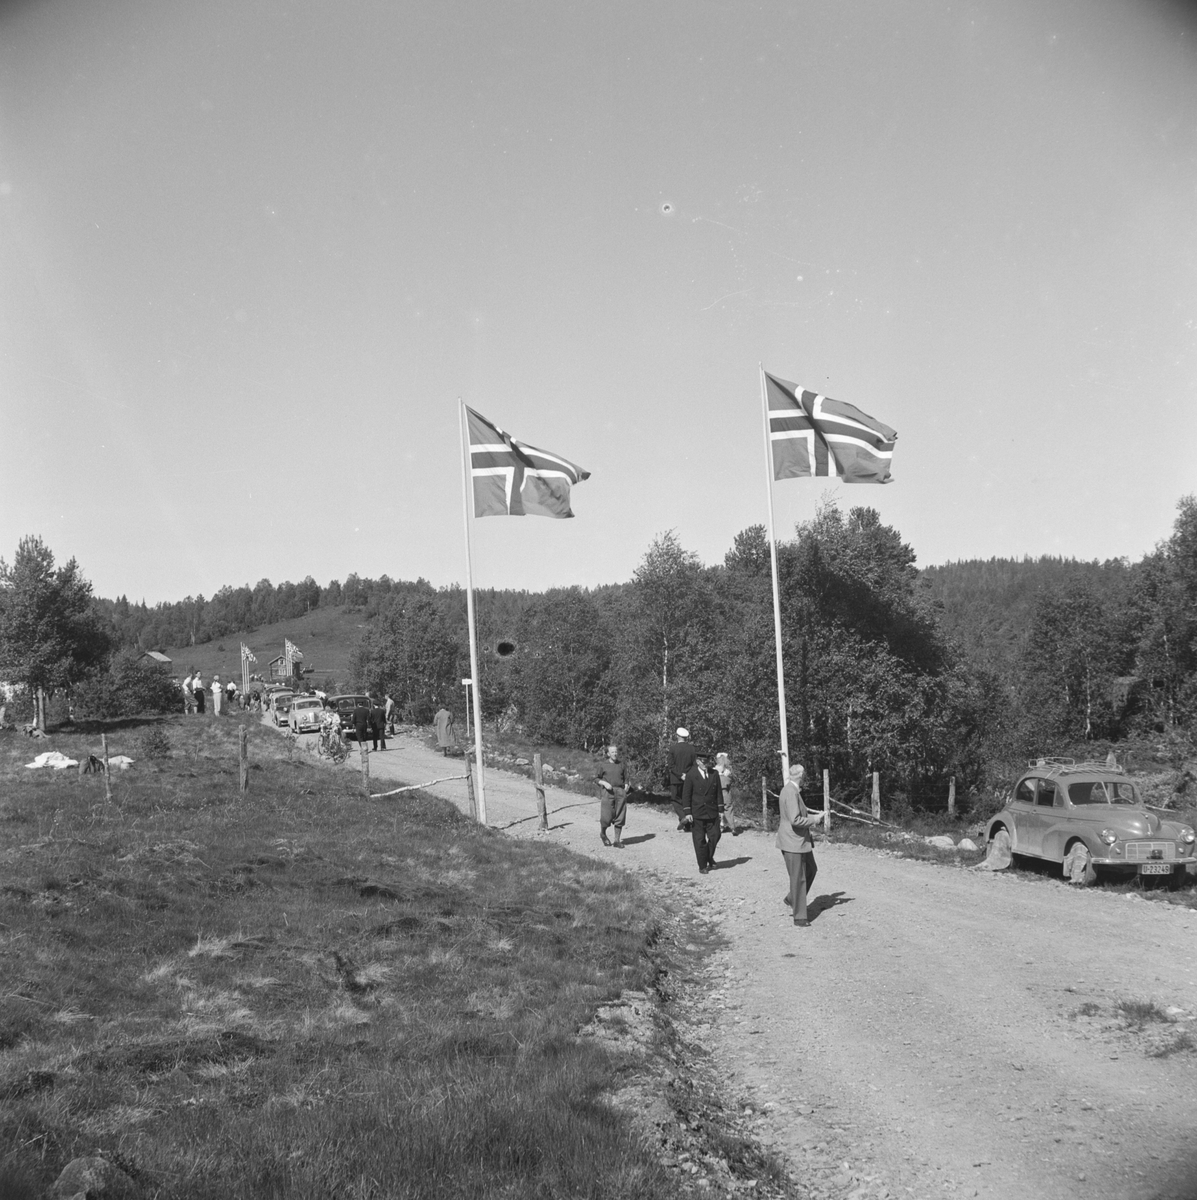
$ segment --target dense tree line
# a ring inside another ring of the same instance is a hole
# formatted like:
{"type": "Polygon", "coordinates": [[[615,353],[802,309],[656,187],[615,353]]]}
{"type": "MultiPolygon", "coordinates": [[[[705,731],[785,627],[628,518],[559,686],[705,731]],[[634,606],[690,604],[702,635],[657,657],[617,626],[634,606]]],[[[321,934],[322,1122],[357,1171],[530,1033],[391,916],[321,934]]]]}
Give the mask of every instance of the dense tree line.
{"type": "MultiPolygon", "coordinates": [[[[869,508],[825,507],[778,547],[790,752],[816,774],[829,770],[840,793],[864,789],[873,770],[916,803],[943,796],[950,775],[965,789],[986,786],[1017,758],[1165,731],[1184,740],[1197,718],[1197,500],[1182,499],[1172,535],[1140,562],[1081,563],[1058,559],[958,563],[919,571],[911,548],[869,508]]],[[[744,778],[780,781],[769,547],[762,527],[740,532],[721,564],[704,565],[669,532],[655,538],[628,583],[603,588],[476,592],[482,707],[486,722],[519,729],[534,741],[593,749],[609,739],[620,743],[646,782],[655,782],[675,726],[685,723],[702,745],[729,752],[744,778]]],[[[127,686],[135,649],[198,642],[333,605],[354,606],[370,618],[351,660],[354,684],[393,695],[411,719],[425,721],[440,703],[463,713],[462,678],[470,673],[464,591],[386,578],[245,587],[155,607],[95,599],[74,561],[59,569],[39,539],[24,539],[12,568],[0,561],[0,677],[46,690],[73,688],[81,695],[111,695],[117,671],[127,686]]]]}
{"type": "Polygon", "coordinates": [[[349,606],[375,616],[385,599],[395,590],[410,586],[392,580],[385,575],[376,580],[351,574],[343,581],[333,580],[323,588],[309,575],[297,584],[288,581],[275,585],[263,578],[255,586],[223,587],[210,597],[188,596],[184,600],[147,606],[145,602],[132,603],[123,595],[115,600],[97,600],[97,608],[115,643],[148,651],[201,644],[277,622],[303,616],[318,608],[349,606]]]}

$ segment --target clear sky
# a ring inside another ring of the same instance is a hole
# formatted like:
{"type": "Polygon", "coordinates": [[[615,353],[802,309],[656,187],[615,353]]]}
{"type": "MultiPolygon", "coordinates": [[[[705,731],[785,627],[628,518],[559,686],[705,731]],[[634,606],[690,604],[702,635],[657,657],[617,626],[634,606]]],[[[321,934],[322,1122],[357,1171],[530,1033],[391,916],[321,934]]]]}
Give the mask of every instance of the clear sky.
{"type": "MultiPolygon", "coordinates": [[[[738,531],[765,518],[759,367],[863,408],[900,432],[890,487],[837,487],[842,503],[874,505],[928,563],[989,555],[1141,556],[1170,531],[1176,499],[1196,488],[1193,399],[1197,374],[1197,20],[1191,8],[1125,0],[681,2],[208,0],[196,6],[142,0],[0,2],[0,555],[10,560],[22,534],[40,533],[61,561],[75,555],[100,594],[160,601],[247,582],[360,575],[465,581],[458,396],[521,439],[572,458],[593,474],[574,490],[575,521],[493,518],[475,522],[476,584],[533,588],[627,580],[655,533],[669,529],[707,562],[720,561],[738,531]]],[[[779,535],[812,513],[827,483],[792,480],[775,489],[779,535]]]]}

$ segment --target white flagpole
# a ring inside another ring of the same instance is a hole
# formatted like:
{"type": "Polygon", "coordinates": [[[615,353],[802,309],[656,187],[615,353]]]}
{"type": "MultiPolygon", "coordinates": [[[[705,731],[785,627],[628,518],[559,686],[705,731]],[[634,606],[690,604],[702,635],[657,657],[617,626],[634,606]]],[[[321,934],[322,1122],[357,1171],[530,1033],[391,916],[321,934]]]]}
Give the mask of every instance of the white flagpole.
{"type": "Polygon", "coordinates": [[[459,398],[459,410],[462,439],[463,471],[463,495],[467,567],[467,612],[473,697],[478,819],[484,826],[487,822],[486,812],[481,713],[475,613],[472,580],[472,555],[471,532],[472,497],[468,427],[464,402],[459,398]]]}
{"type": "Polygon", "coordinates": [[[783,782],[787,781],[790,761],[788,745],[783,656],[777,556],[774,529],[773,500],[773,462],[766,386],[763,365],[758,363],[760,374],[761,394],[764,424],[764,442],[767,496],[768,537],[771,560],[772,591],[775,631],[776,661],[783,782]]]}

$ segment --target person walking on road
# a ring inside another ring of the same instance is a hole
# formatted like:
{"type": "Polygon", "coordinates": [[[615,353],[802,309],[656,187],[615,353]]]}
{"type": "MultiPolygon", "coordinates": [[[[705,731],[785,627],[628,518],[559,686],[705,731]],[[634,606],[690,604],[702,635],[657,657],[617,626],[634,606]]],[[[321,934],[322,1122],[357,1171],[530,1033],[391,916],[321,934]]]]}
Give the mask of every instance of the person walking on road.
{"type": "Polygon", "coordinates": [[[365,700],[359,698],[352,711],[352,722],[355,734],[359,745],[364,745],[369,736],[370,728],[370,710],[365,700]]]}
{"type": "Polygon", "coordinates": [[[709,755],[699,751],[694,765],[685,776],[682,792],[683,824],[690,829],[700,874],[708,874],[714,863],[714,853],[720,838],[724,805],[719,777],[709,766],[709,755]]]}
{"type": "Polygon", "coordinates": [[[624,848],[621,839],[626,817],[627,768],[624,762],[619,759],[617,746],[613,744],[606,748],[607,758],[599,767],[594,777],[600,790],[600,837],[603,844],[617,848],[624,848]],[[608,827],[613,829],[613,843],[607,836],[608,827]]]}
{"type": "Polygon", "coordinates": [[[669,746],[667,761],[673,807],[678,821],[677,830],[684,831],[682,795],[684,779],[695,763],[695,749],[689,742],[689,730],[679,725],[676,731],[677,741],[669,746]]]}
{"type": "Polygon", "coordinates": [[[218,675],[214,675],[211,687],[213,715],[219,716],[222,709],[222,702],[223,690],[218,675]]]}
{"type": "Polygon", "coordinates": [[[372,698],[369,716],[371,736],[373,745],[372,749],[378,752],[381,741],[381,750],[386,751],[386,721],[385,710],[376,698],[372,698]]]}
{"type": "Polygon", "coordinates": [[[805,770],[801,764],[793,764],[789,770],[789,778],[781,790],[779,801],[779,824],[777,836],[777,846],[782,852],[789,878],[789,890],[784,902],[791,908],[794,926],[809,926],[807,900],[817,872],[814,856],[813,830],[823,819],[823,812],[811,814],[803,802],[800,789],[805,770]]]}
{"type": "Polygon", "coordinates": [[[438,743],[443,755],[447,757],[450,747],[455,747],[457,742],[454,726],[454,717],[443,705],[434,716],[434,723],[438,743]]]}
{"type": "Polygon", "coordinates": [[[386,725],[386,732],[392,736],[395,736],[395,715],[396,703],[393,698],[389,693],[384,693],[384,713],[386,725]]]}
{"type": "Polygon", "coordinates": [[[733,818],[732,775],[728,754],[720,751],[716,756],[714,769],[720,780],[724,804],[724,813],[722,823],[722,831],[736,835],[733,818]]]}

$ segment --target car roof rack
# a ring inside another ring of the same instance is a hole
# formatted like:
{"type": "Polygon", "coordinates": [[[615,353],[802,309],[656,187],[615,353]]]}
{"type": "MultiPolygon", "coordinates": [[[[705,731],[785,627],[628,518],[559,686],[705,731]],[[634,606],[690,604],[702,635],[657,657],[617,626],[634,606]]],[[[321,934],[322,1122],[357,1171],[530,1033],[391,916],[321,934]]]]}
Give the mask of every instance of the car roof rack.
{"type": "Polygon", "coordinates": [[[1034,760],[1030,760],[1029,765],[1031,769],[1045,770],[1052,774],[1070,774],[1084,772],[1103,772],[1125,774],[1125,768],[1120,764],[1093,760],[1077,762],[1073,758],[1044,756],[1034,760]]]}

